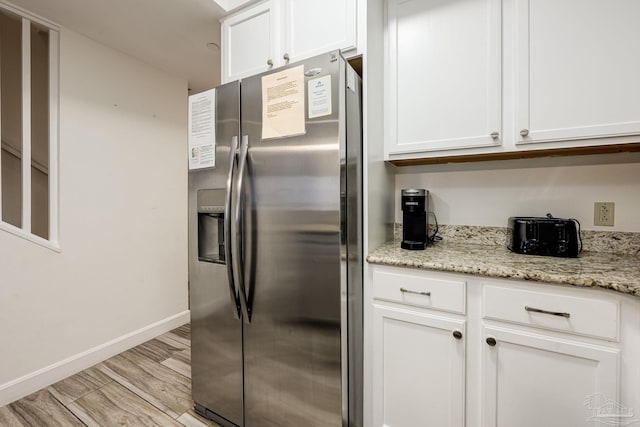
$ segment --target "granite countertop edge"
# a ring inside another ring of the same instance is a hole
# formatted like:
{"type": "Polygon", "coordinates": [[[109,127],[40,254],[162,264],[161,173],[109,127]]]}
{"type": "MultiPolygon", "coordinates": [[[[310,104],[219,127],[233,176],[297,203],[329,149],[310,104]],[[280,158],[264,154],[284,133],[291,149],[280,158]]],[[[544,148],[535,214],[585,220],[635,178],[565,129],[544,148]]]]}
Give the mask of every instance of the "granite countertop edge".
{"type": "Polygon", "coordinates": [[[505,278],[589,288],[600,288],[640,297],[640,257],[627,255],[602,254],[593,252],[584,252],[577,258],[564,258],[531,256],[511,253],[506,247],[453,243],[437,243],[423,251],[409,251],[400,248],[399,242],[393,241],[385,244],[370,253],[366,258],[369,263],[382,265],[478,275],[486,277],[505,278]]]}

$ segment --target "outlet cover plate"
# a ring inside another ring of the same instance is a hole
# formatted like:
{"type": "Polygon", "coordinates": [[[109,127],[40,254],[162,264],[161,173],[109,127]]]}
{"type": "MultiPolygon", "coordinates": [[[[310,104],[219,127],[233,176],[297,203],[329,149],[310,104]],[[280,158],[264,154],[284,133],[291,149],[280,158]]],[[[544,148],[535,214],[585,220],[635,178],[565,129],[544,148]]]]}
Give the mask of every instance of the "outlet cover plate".
{"type": "Polygon", "coordinates": [[[614,226],[615,203],[611,202],[594,202],[594,226],[614,226]]]}

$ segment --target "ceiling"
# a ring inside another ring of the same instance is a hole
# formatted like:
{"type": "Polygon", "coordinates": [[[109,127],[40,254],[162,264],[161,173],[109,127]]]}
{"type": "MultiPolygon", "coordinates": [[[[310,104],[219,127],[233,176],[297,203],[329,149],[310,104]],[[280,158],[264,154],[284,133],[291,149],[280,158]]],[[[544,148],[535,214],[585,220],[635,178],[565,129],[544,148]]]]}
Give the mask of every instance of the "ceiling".
{"type": "Polygon", "coordinates": [[[82,34],[96,41],[137,58],[151,65],[188,81],[191,94],[216,86],[220,83],[220,49],[207,47],[207,43],[215,43],[220,46],[220,25],[218,20],[228,12],[212,0],[10,0],[12,4],[49,20],[56,24],[82,34]]]}

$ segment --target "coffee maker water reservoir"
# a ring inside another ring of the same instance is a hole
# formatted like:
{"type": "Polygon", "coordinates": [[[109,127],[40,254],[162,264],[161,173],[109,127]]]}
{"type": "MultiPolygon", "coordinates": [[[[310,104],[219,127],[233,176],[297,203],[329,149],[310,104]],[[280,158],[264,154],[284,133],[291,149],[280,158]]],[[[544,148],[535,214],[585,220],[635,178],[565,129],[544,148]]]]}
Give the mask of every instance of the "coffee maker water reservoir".
{"type": "Polygon", "coordinates": [[[401,248],[412,250],[424,250],[427,244],[427,232],[428,192],[424,189],[403,189],[401,192],[401,205],[403,213],[403,239],[401,243],[401,248]]]}

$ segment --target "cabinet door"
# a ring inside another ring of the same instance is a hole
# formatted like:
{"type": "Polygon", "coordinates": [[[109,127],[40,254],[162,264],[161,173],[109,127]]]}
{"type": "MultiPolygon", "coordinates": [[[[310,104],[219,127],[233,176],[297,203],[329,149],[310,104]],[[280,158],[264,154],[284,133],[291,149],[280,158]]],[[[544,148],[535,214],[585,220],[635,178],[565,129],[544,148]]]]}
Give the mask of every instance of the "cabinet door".
{"type": "Polygon", "coordinates": [[[420,314],[404,310],[374,305],[373,376],[374,427],[464,426],[465,375],[465,321],[420,314]],[[453,336],[453,331],[458,331],[461,335],[459,339],[453,336]]]}
{"type": "Polygon", "coordinates": [[[284,50],[281,55],[287,54],[291,62],[296,61],[334,49],[344,50],[356,47],[356,0],[283,0],[283,30],[284,50]]]}
{"type": "Polygon", "coordinates": [[[485,327],[483,337],[495,339],[495,345],[483,344],[483,391],[482,396],[483,426],[521,427],[598,425],[596,416],[601,408],[610,403],[617,405],[619,393],[619,350],[507,329],[495,327],[485,327]]]}
{"type": "Polygon", "coordinates": [[[408,153],[499,145],[501,140],[501,33],[501,0],[388,0],[388,21],[389,41],[386,79],[387,99],[385,115],[387,122],[386,148],[387,158],[394,159],[393,154],[408,153]]]}
{"type": "MultiPolygon", "coordinates": [[[[517,0],[517,47],[516,142],[522,144],[539,142],[636,135],[640,134],[640,54],[640,27],[637,22],[640,11],[640,2],[636,0],[603,1],[599,0],[517,0]]],[[[581,145],[578,141],[571,145],[581,145]]]]}
{"type": "Polygon", "coordinates": [[[278,18],[271,1],[249,8],[224,20],[222,24],[222,82],[224,83],[262,72],[280,64],[275,55],[279,39],[277,30],[278,18]]]}

